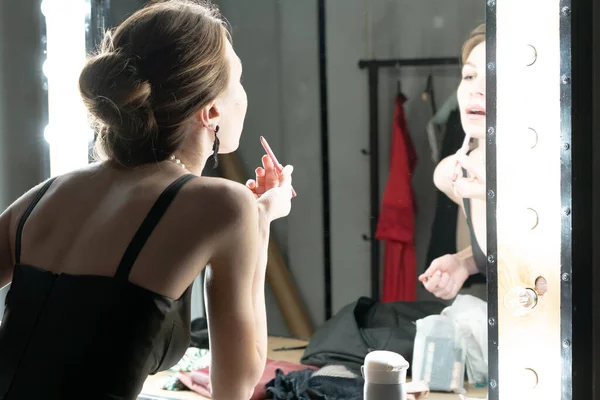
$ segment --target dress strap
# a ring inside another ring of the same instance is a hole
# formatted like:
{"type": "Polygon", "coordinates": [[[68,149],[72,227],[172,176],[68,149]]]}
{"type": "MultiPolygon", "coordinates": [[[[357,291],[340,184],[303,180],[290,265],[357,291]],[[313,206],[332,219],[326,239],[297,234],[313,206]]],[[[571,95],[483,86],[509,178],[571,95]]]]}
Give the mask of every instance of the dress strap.
{"type": "Polygon", "coordinates": [[[17,264],[20,263],[22,231],[27,220],[41,199],[55,180],[57,177],[53,177],[46,182],[38,191],[19,221],[16,232],[15,249],[15,260],[17,264]]]}
{"type": "Polygon", "coordinates": [[[122,280],[128,280],[131,269],[143,247],[153,231],[183,185],[195,178],[196,176],[192,174],[187,174],[180,177],[172,183],[162,192],[140,226],[126,250],[122,258],[115,274],[115,278],[122,280]]]}

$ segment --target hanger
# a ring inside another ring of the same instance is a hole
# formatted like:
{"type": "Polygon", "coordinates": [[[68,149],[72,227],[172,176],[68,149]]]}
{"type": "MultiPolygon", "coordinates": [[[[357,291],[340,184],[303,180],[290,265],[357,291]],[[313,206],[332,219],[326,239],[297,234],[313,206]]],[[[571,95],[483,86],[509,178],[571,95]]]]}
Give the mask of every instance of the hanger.
{"type": "Polygon", "coordinates": [[[402,94],[402,88],[400,76],[400,67],[397,63],[395,67],[396,71],[396,75],[397,93],[398,96],[402,94]]]}
{"type": "Polygon", "coordinates": [[[426,87],[422,95],[423,102],[424,101],[430,101],[432,109],[432,113],[434,116],[437,112],[437,109],[435,101],[434,91],[433,80],[433,75],[430,73],[427,78],[426,87]]]}
{"type": "Polygon", "coordinates": [[[396,67],[397,78],[396,76],[397,81],[396,83],[397,85],[396,90],[397,88],[396,95],[397,97],[402,99],[405,100],[407,99],[405,95],[403,94],[402,90],[402,86],[400,77],[400,73],[401,69],[399,64],[396,64],[395,69],[396,67]]]}

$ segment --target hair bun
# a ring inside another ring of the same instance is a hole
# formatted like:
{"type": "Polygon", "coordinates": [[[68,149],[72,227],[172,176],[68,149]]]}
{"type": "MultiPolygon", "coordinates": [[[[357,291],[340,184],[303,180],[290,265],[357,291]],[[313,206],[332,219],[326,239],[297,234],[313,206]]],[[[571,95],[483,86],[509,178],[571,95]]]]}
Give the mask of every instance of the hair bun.
{"type": "Polygon", "coordinates": [[[123,51],[108,51],[100,54],[90,59],[82,71],[79,81],[80,92],[87,107],[92,115],[102,127],[121,136],[145,136],[158,128],[150,102],[152,91],[150,83],[141,77],[135,57],[127,56],[123,51]]]}

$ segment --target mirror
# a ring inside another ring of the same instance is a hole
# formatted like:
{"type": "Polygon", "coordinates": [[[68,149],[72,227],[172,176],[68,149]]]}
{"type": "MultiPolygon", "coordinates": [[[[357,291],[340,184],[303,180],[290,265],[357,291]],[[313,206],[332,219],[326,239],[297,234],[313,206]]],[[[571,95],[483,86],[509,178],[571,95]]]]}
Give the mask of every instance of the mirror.
{"type": "MultiPolygon", "coordinates": [[[[592,344],[592,287],[580,277],[590,272],[582,267],[591,263],[591,230],[583,227],[592,207],[586,191],[593,181],[586,171],[591,164],[592,101],[582,93],[593,62],[576,43],[591,36],[591,21],[582,10],[592,11],[591,3],[580,2],[578,11],[566,2],[520,1],[518,16],[513,3],[477,0],[462,0],[458,3],[427,0],[259,1],[215,0],[231,29],[233,46],[243,63],[243,85],[250,100],[238,151],[220,157],[219,169],[206,168],[203,174],[243,182],[252,177],[265,151],[258,138],[264,137],[281,163],[294,165],[294,188],[298,194],[289,217],[273,222],[268,251],[266,296],[270,360],[295,364],[284,375],[313,366],[312,376],[330,377],[342,373],[347,389],[362,393],[364,381],[361,368],[365,355],[372,350],[392,350],[410,361],[408,393],[436,400],[459,398],[527,399],[590,398],[591,366],[576,343],[592,344]],[[571,37],[571,19],[577,17],[583,28],[571,37]]],[[[47,0],[42,5],[43,74],[42,89],[50,123],[44,131],[47,173],[54,176],[88,163],[93,136],[71,81],[104,32],[143,6],[140,0],[71,0],[83,10],[80,17],[59,20],[47,0]],[[67,150],[56,127],[72,122],[87,133],[67,150]],[[59,75],[55,60],[71,60],[59,75]]],[[[175,379],[170,370],[148,378],[139,398],[206,398],[192,374],[175,379]]],[[[191,301],[192,341],[207,343],[202,273],[194,282],[191,301]]],[[[199,369],[208,352],[204,347],[194,365],[199,369]]],[[[23,188],[8,182],[12,193],[23,188]]],[[[406,372],[403,361],[395,367],[406,372]]]]}
{"type": "MultiPolygon", "coordinates": [[[[383,322],[383,330],[414,328],[415,320],[437,315],[460,293],[478,302],[480,331],[485,327],[486,277],[478,272],[468,249],[476,240],[480,265],[486,250],[485,198],[466,201],[447,194],[449,186],[436,187],[434,176],[437,166],[442,175],[454,174],[456,167],[444,165],[461,149],[476,161],[475,172],[485,175],[482,141],[485,134],[485,49],[477,45],[485,40],[485,30],[478,31],[471,47],[477,54],[470,60],[470,50],[461,61],[461,48],[470,35],[485,19],[485,4],[480,0],[463,1],[460,6],[430,1],[371,1],[315,2],[245,2],[221,0],[217,4],[231,26],[234,47],[243,64],[243,84],[250,100],[238,152],[220,157],[219,171],[205,170],[205,175],[218,175],[242,182],[252,177],[264,151],[258,139],[264,136],[281,162],[295,165],[294,187],[298,193],[290,216],[273,224],[267,276],[268,331],[271,336],[292,336],[312,340],[304,355],[309,360],[327,321],[336,330],[335,321],[350,309],[364,307],[364,319],[379,305],[360,303],[360,297],[383,300],[383,304],[399,304],[404,320],[383,322]],[[470,263],[469,275],[452,274],[457,284],[446,294],[417,278],[429,270],[427,278],[440,280],[429,269],[433,262],[458,261],[470,263]],[[470,113],[462,116],[458,105],[469,106],[470,113]],[[475,65],[463,74],[463,60],[475,65]],[[465,125],[473,139],[465,142],[465,125]],[[463,81],[463,97],[456,91],[463,81]]],[[[452,372],[448,379],[425,374],[431,360],[413,360],[413,337],[396,337],[409,343],[400,353],[420,368],[420,379],[433,381],[431,399],[443,391],[461,391],[465,383],[470,397],[485,397],[485,367],[478,363],[479,373],[465,378],[466,343],[457,348],[462,369],[453,372],[454,362],[440,369],[452,372]]],[[[99,43],[94,32],[116,25],[142,4],[134,1],[96,2],[90,17],[89,43],[99,43]]],[[[203,317],[201,276],[194,285],[192,318],[203,317]]],[[[473,177],[472,172],[456,180],[465,183],[473,177]]],[[[441,351],[455,350],[440,343],[441,351]]],[[[386,344],[373,342],[376,349],[386,344]]],[[[361,338],[358,328],[354,340],[361,338]]],[[[340,345],[350,347],[340,338],[340,345]]]]}

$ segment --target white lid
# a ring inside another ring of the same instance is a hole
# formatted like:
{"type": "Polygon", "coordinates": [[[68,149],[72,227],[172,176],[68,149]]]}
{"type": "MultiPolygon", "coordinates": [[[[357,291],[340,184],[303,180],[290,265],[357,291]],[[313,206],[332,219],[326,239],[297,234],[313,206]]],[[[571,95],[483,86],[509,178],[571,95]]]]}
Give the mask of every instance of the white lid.
{"type": "Polygon", "coordinates": [[[409,363],[399,354],[388,351],[373,351],[366,356],[362,370],[365,381],[369,383],[386,384],[401,384],[405,383],[407,370],[409,367],[409,363]]]}

